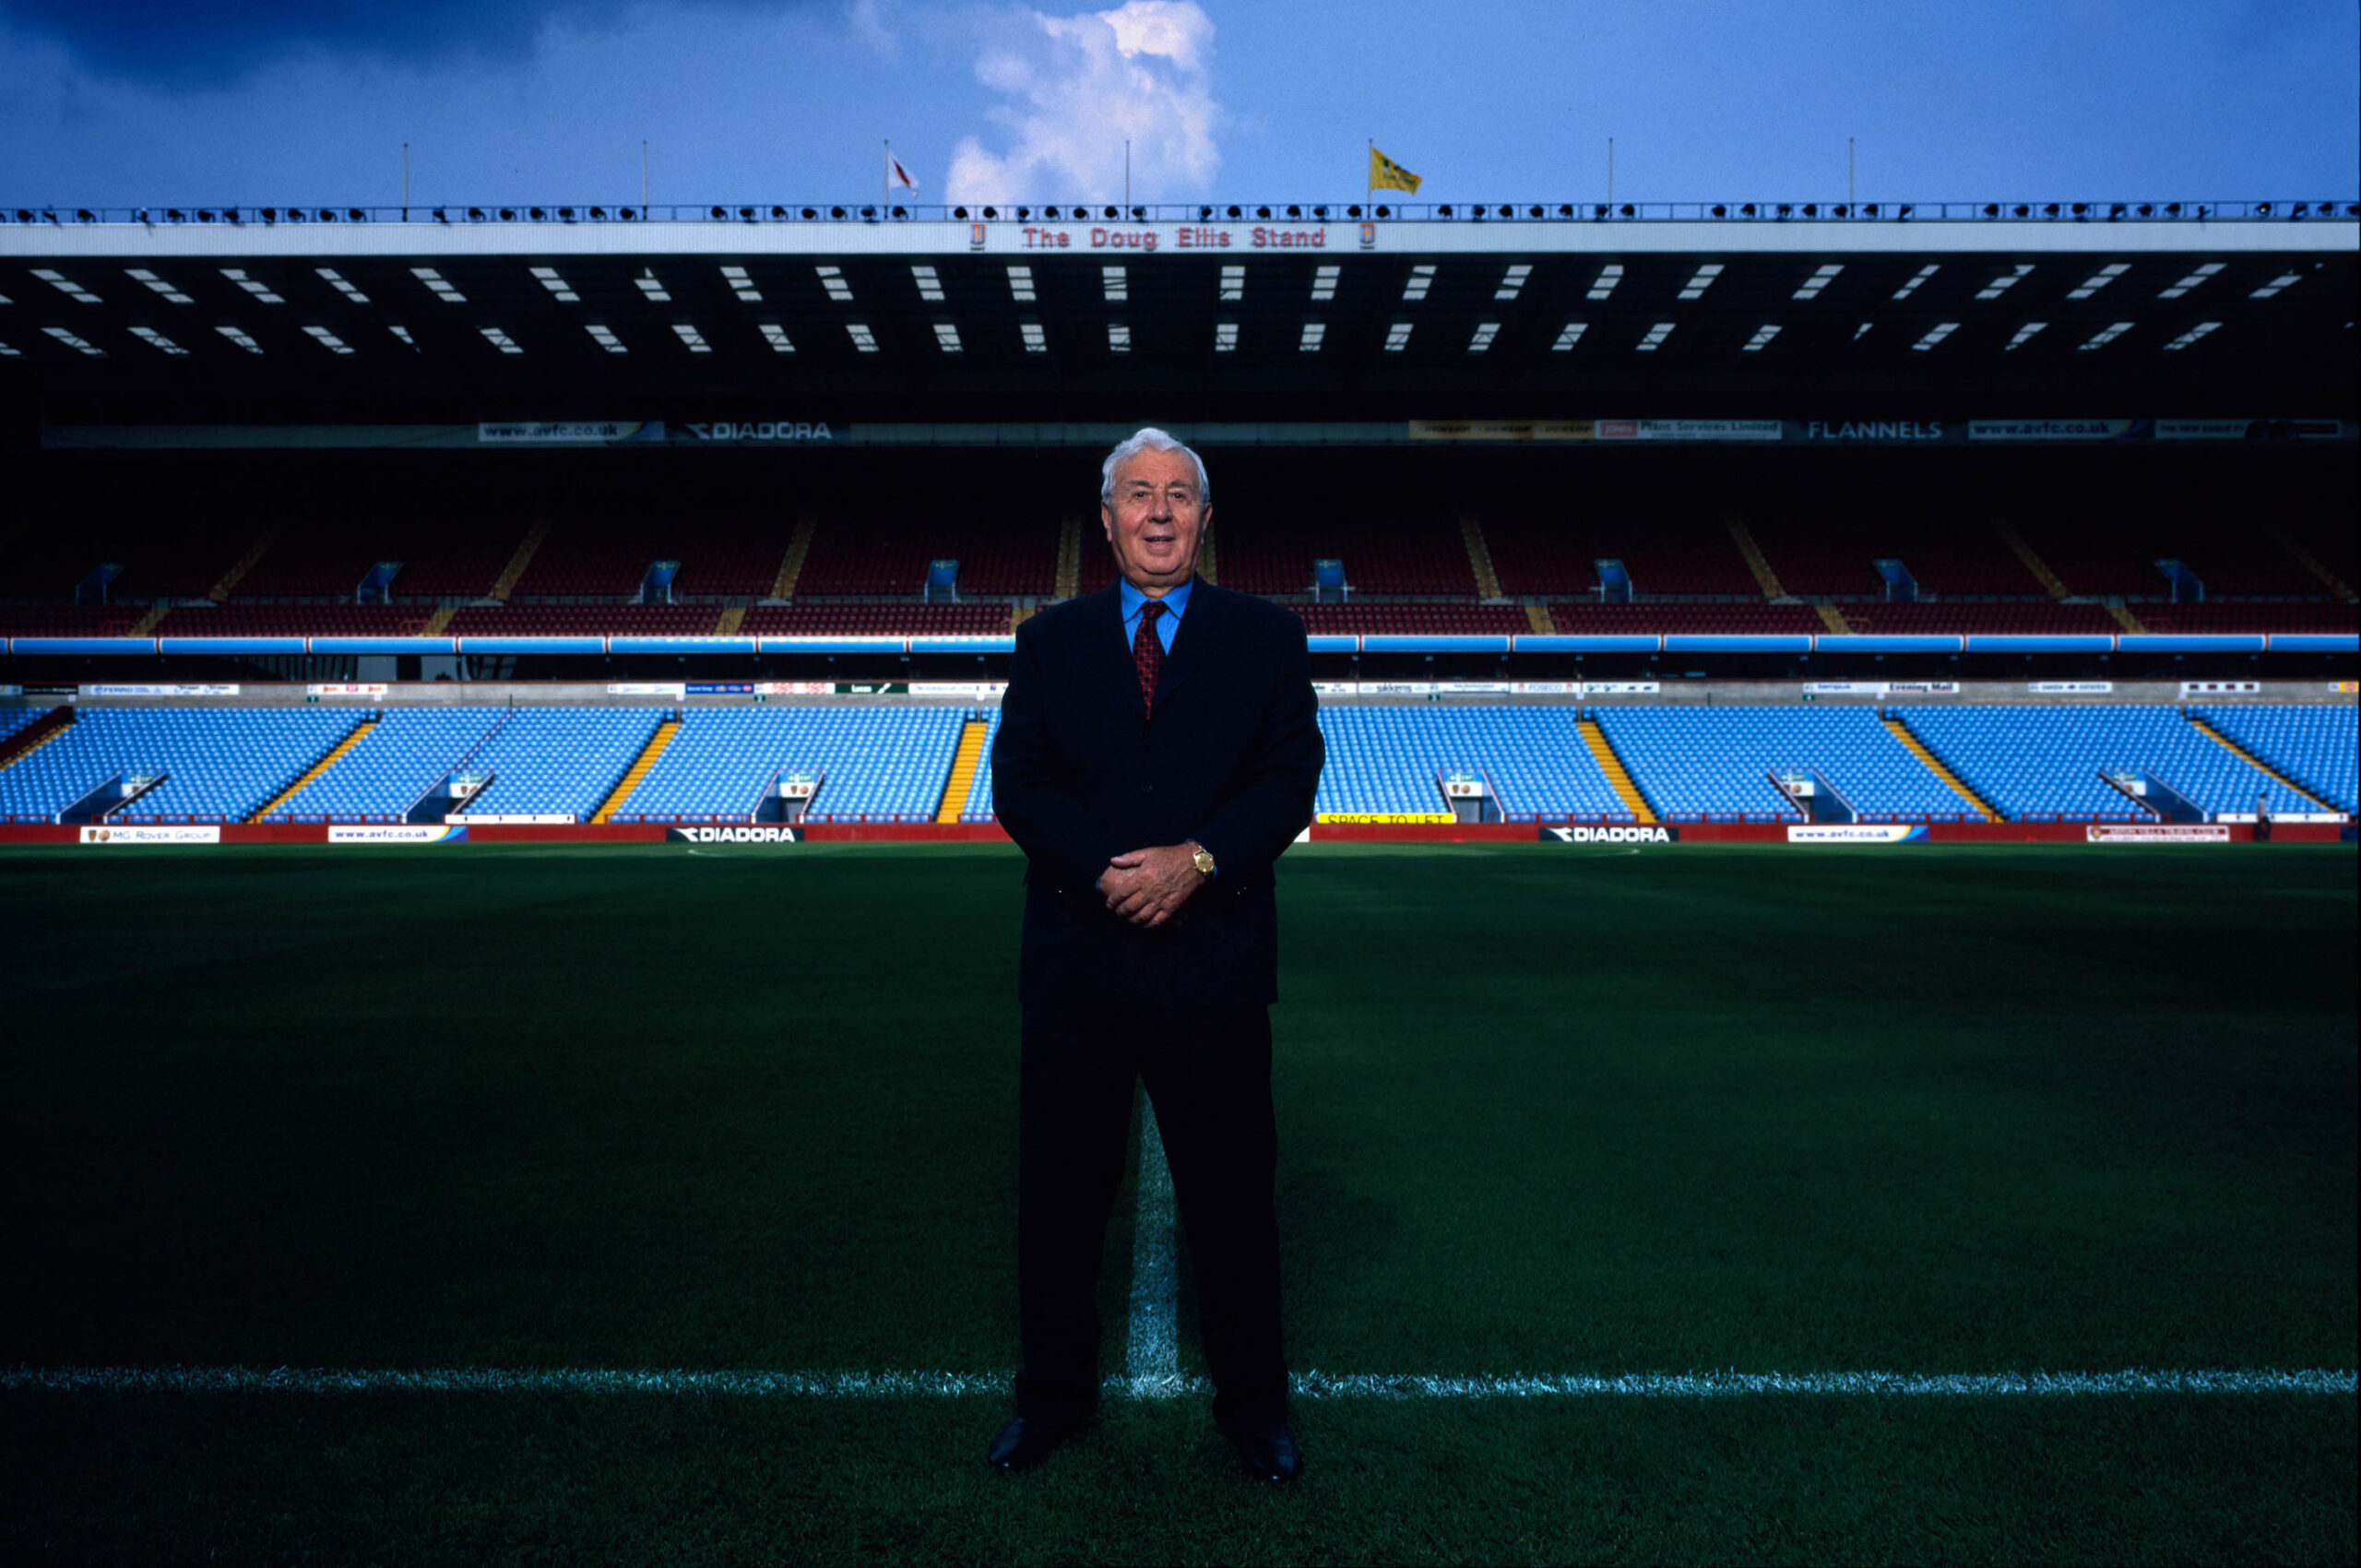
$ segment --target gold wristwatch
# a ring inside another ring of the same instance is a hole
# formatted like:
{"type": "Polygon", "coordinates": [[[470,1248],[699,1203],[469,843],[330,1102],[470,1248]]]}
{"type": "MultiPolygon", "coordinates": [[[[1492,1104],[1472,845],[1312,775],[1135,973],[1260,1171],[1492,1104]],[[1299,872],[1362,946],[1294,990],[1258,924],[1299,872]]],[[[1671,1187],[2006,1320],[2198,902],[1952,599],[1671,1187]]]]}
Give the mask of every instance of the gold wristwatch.
{"type": "Polygon", "coordinates": [[[1192,839],[1185,841],[1192,851],[1192,862],[1196,870],[1201,875],[1210,878],[1216,873],[1216,864],[1214,856],[1201,845],[1192,839]]]}

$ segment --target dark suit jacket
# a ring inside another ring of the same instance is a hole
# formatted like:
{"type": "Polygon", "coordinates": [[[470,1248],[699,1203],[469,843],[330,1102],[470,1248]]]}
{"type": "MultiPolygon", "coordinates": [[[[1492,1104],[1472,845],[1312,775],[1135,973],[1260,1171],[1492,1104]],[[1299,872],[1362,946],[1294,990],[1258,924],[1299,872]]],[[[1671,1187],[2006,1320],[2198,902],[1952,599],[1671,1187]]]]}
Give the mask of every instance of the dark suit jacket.
{"type": "Polygon", "coordinates": [[[1028,858],[1019,997],[1026,1005],[1262,1004],[1276,999],[1275,862],[1310,820],[1323,757],[1303,624],[1288,610],[1198,580],[1162,670],[1152,719],[1145,717],[1115,587],[1053,606],[1020,624],[992,763],[995,813],[1028,858]],[[1161,930],[1140,932],[1107,911],[1094,884],[1113,855],[1193,838],[1215,856],[1219,873],[1161,930]]]}

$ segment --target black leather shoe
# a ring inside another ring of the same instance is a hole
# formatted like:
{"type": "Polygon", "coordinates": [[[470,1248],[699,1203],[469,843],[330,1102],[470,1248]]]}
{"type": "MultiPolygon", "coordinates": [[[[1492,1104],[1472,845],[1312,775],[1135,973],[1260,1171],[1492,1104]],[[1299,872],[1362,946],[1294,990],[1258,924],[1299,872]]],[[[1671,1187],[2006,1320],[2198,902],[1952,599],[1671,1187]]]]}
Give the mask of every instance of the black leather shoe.
{"type": "Polygon", "coordinates": [[[1247,1474],[1276,1485],[1293,1482],[1302,1472],[1304,1461],[1299,1445],[1284,1421],[1269,1425],[1233,1431],[1229,1434],[1247,1474]]]}
{"type": "Polygon", "coordinates": [[[1010,1472],[1030,1468],[1047,1459],[1072,1433],[1072,1429],[1051,1428],[1038,1421],[1020,1415],[1008,1422],[992,1441],[987,1451],[987,1464],[1010,1472]]]}

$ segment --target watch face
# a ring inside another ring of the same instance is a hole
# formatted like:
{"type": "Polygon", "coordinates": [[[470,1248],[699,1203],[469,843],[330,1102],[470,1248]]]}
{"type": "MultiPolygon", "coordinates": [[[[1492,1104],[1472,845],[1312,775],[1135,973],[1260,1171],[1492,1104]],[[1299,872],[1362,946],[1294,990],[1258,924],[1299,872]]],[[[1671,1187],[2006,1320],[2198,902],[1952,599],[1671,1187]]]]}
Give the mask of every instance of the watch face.
{"type": "Polygon", "coordinates": [[[1201,873],[1211,874],[1215,868],[1215,861],[1210,852],[1199,849],[1192,857],[1195,867],[1201,873]]]}

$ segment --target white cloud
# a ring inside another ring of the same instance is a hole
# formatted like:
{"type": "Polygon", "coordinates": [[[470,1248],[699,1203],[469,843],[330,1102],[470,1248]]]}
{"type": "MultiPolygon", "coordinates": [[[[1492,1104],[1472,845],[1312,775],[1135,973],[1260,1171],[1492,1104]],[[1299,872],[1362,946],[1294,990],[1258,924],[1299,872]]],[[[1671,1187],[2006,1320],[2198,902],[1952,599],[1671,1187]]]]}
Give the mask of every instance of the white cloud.
{"type": "Polygon", "coordinates": [[[1109,200],[1124,193],[1126,140],[1130,142],[1130,191],[1135,200],[1209,188],[1221,161],[1214,133],[1224,113],[1209,93],[1214,23],[1193,0],[1130,0],[1119,9],[1059,17],[1027,9],[1006,20],[974,63],[979,81],[1015,101],[987,112],[1012,137],[1005,152],[991,152],[973,135],[957,144],[946,184],[948,200],[968,203],[1047,199],[1109,200]]]}
{"type": "Polygon", "coordinates": [[[844,8],[847,24],[858,38],[881,58],[893,59],[899,54],[899,40],[885,13],[890,0],[848,0],[844,8]]]}

